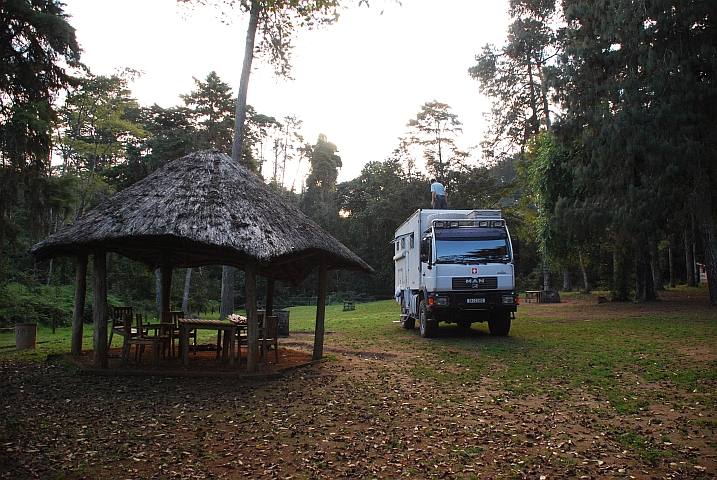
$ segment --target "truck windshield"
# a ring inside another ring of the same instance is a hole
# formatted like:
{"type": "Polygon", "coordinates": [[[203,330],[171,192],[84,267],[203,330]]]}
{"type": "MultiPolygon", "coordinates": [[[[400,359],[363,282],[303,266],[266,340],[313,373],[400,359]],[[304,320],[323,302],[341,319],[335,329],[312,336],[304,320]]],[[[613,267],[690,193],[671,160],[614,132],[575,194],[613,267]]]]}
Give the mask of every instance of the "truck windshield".
{"type": "Polygon", "coordinates": [[[501,263],[510,263],[510,248],[507,235],[503,232],[483,229],[479,232],[475,230],[471,232],[461,229],[460,233],[456,230],[440,232],[436,230],[436,264],[467,264],[490,263],[496,262],[501,263]]]}

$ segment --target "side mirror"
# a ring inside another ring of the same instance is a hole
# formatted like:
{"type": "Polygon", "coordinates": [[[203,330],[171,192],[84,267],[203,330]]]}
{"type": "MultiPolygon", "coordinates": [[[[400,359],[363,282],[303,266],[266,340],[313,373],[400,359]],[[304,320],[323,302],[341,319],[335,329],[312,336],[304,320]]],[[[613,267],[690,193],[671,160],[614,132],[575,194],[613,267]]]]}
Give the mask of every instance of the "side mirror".
{"type": "Polygon", "coordinates": [[[513,256],[513,260],[514,262],[518,260],[520,255],[519,250],[520,252],[520,242],[518,238],[514,238],[513,240],[512,238],[513,256]]]}
{"type": "Polygon", "coordinates": [[[426,239],[425,238],[420,241],[420,261],[423,262],[428,262],[429,255],[428,254],[428,243],[426,239]]]}

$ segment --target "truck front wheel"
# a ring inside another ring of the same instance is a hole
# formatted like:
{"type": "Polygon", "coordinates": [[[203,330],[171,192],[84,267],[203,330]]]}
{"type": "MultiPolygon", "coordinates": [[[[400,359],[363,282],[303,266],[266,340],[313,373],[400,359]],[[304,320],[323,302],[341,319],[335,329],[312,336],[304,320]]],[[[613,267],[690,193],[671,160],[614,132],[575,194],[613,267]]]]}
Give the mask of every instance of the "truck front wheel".
{"type": "Polygon", "coordinates": [[[429,313],[425,304],[425,301],[421,301],[419,305],[419,325],[421,337],[426,338],[431,338],[436,336],[437,332],[437,322],[432,318],[432,314],[429,313]]]}
{"type": "Polygon", "coordinates": [[[491,335],[496,336],[508,336],[511,326],[511,315],[509,311],[505,311],[495,313],[488,321],[488,324],[491,335]]]}

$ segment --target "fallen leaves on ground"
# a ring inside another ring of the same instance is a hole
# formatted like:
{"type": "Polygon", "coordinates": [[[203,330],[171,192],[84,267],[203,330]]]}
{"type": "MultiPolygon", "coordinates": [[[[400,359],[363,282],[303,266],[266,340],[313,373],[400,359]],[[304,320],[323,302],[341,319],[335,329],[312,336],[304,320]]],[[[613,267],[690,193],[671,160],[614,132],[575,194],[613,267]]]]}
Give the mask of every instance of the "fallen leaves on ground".
{"type": "MultiPolygon", "coordinates": [[[[408,345],[400,352],[378,348],[374,351],[343,350],[327,345],[331,360],[294,370],[279,379],[251,381],[223,378],[109,377],[82,375],[58,362],[28,363],[9,356],[0,359],[0,478],[112,479],[117,478],[194,479],[216,478],[319,479],[352,478],[438,478],[455,479],[504,478],[549,479],[565,478],[710,479],[716,476],[715,414],[699,404],[684,402],[682,410],[654,404],[638,415],[620,415],[595,392],[558,385],[548,387],[561,392],[555,396],[518,395],[504,389],[486,372],[477,383],[460,385],[416,377],[407,365],[427,359],[408,345]]],[[[447,376],[464,368],[446,361],[438,366],[447,376]]],[[[669,384],[644,385],[644,389],[663,389],[669,399],[669,384]]]]}

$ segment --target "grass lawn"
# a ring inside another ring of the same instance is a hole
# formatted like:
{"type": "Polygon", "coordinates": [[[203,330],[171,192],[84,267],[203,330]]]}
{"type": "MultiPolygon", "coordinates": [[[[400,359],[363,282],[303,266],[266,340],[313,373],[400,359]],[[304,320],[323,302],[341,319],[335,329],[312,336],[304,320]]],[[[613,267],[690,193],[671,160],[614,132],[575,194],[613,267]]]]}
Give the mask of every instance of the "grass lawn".
{"type": "MultiPolygon", "coordinates": [[[[31,478],[37,471],[42,478],[119,478],[134,470],[130,476],[232,477],[269,478],[406,478],[714,478],[717,473],[716,399],[717,375],[717,311],[708,305],[706,288],[695,289],[679,288],[661,292],[662,301],[647,303],[597,303],[597,295],[561,294],[563,304],[521,304],[508,337],[491,337],[486,324],[475,324],[467,332],[442,324],[437,338],[425,339],[400,327],[398,305],[392,301],[358,304],[355,311],[343,311],[342,305],[329,306],[326,312],[324,362],[291,372],[283,380],[234,385],[199,379],[104,379],[83,376],[46,361],[48,354],[69,351],[71,329],[39,329],[36,350],[0,349],[0,385],[3,396],[0,423],[5,425],[0,463],[10,462],[14,478],[31,478]],[[102,405],[108,400],[132,403],[133,408],[113,421],[102,415],[102,405]],[[60,440],[50,425],[100,443],[83,451],[71,438],[60,440]],[[55,463],[44,463],[23,452],[36,450],[55,463]],[[138,418],[151,418],[152,430],[138,418]],[[43,414],[52,404],[52,416],[43,414]]],[[[290,307],[290,337],[282,342],[290,348],[311,349],[316,307],[290,307]]],[[[11,333],[0,333],[0,347],[15,344],[11,333]]],[[[92,348],[92,325],[85,325],[85,348],[92,348]]]]}

